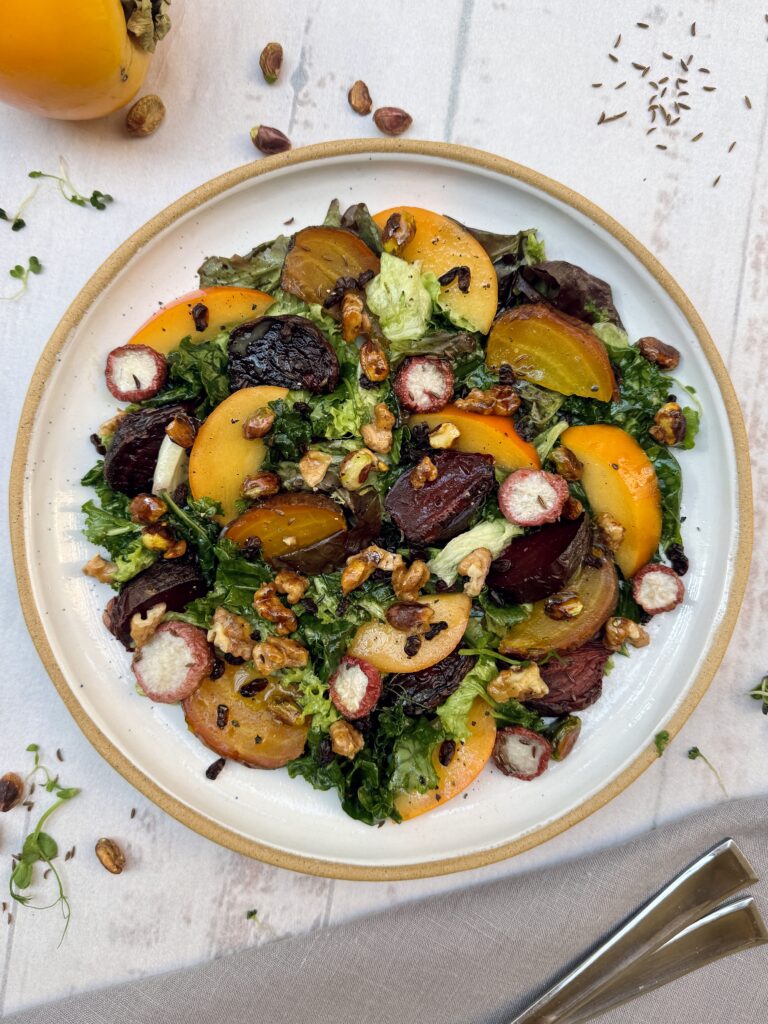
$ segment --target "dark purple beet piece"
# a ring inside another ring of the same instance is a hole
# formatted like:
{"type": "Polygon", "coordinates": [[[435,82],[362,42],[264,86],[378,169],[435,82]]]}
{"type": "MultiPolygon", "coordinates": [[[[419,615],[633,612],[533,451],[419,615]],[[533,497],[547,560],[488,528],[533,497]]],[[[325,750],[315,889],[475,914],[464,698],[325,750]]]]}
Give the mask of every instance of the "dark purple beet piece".
{"type": "Polygon", "coordinates": [[[273,385],[295,390],[307,390],[315,394],[333,392],[339,377],[339,363],[332,346],[312,322],[301,316],[282,315],[264,317],[239,325],[230,334],[228,367],[231,391],[258,385],[273,385]]]}
{"type": "Polygon", "coordinates": [[[151,491],[153,478],[159,450],[165,436],[165,427],[178,415],[190,413],[190,405],[175,404],[156,408],[143,409],[127,414],[119,423],[104,459],[104,474],[106,481],[111,488],[131,496],[151,491]]]}
{"type": "Polygon", "coordinates": [[[136,576],[125,585],[109,610],[110,630],[127,649],[131,647],[130,627],[131,619],[137,611],[143,614],[158,603],[165,603],[167,611],[180,612],[187,604],[206,593],[206,586],[195,563],[188,559],[159,561],[136,576]]]}
{"type": "Polygon", "coordinates": [[[601,696],[603,677],[606,663],[611,654],[600,640],[593,640],[580,648],[540,666],[540,674],[549,688],[547,696],[539,700],[528,702],[527,706],[544,715],[561,715],[579,711],[594,703],[601,696]]]}
{"type": "Polygon", "coordinates": [[[515,538],[492,564],[486,583],[493,589],[501,592],[508,601],[518,603],[535,602],[560,590],[581,566],[590,546],[591,532],[588,518],[584,515],[574,520],[563,520],[515,538]]]}
{"type": "Polygon", "coordinates": [[[414,488],[410,481],[411,467],[405,470],[385,498],[385,509],[409,541],[416,544],[432,544],[450,539],[462,531],[475,511],[483,504],[495,485],[492,456],[446,450],[433,450],[428,454],[438,471],[437,479],[419,488],[414,488]]]}

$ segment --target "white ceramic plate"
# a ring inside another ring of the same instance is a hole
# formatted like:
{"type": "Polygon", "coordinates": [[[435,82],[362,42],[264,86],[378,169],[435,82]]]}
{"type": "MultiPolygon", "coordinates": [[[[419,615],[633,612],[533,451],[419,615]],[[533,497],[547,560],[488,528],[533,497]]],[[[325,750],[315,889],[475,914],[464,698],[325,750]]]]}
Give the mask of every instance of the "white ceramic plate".
{"type": "Polygon", "coordinates": [[[508,162],[473,151],[425,143],[361,142],[316,147],[233,171],[180,200],[125,243],[80,294],[46,349],[29,395],[17,446],[12,495],[14,544],[21,593],[32,635],[63,698],[91,740],[131,781],[177,817],[219,842],[278,864],[324,874],[370,878],[427,875],[476,865],[523,850],[575,822],[616,794],[650,763],[653,735],[664,726],[674,733],[703,693],[724,650],[743,589],[749,554],[751,517],[745,435],[731,386],[703,325],[679,289],[646,251],[603,213],[563,187],[508,162]],[[335,792],[321,793],[282,772],[253,771],[230,762],[214,784],[203,777],[212,753],[186,730],[181,708],[154,704],[136,694],[125,650],[102,628],[101,613],[109,592],[81,575],[81,566],[94,552],[81,536],[81,504],[88,495],[78,482],[95,457],[87,436],[115,407],[102,381],[105,356],[164,301],[196,287],[196,269],[206,255],[240,252],[281,232],[288,217],[298,226],[317,223],[335,195],[344,203],[362,200],[374,211],[400,203],[428,207],[497,232],[536,226],[546,241],[548,257],[572,260],[609,281],[631,337],[657,334],[682,350],[679,378],[695,386],[706,411],[695,451],[681,454],[685,478],[685,541],[691,564],[685,605],[651,625],[652,645],[617,663],[600,701],[583,714],[583,734],[572,755],[533,783],[517,782],[487,768],[468,794],[413,822],[371,829],[343,815],[335,792]]]}

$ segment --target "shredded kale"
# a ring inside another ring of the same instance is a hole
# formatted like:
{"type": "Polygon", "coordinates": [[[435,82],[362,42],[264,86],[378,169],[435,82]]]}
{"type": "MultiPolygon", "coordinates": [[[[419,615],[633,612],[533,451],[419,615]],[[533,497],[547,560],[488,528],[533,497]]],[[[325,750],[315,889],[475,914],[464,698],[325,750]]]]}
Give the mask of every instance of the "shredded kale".
{"type": "Polygon", "coordinates": [[[103,471],[103,461],[99,461],[81,480],[82,485],[95,489],[99,501],[89,500],[82,507],[85,517],[84,534],[91,543],[106,549],[118,569],[110,584],[116,589],[152,564],[158,558],[158,553],[149,550],[142,545],[141,538],[142,527],[131,519],[128,510],[130,499],[125,495],[111,489],[106,482],[103,471]]]}
{"type": "Polygon", "coordinates": [[[168,618],[187,622],[205,629],[210,628],[215,610],[221,606],[234,613],[243,616],[253,627],[265,634],[271,632],[270,624],[256,614],[253,605],[253,595],[260,586],[272,580],[274,574],[264,562],[251,562],[245,558],[231,541],[223,539],[213,549],[212,553],[215,560],[215,573],[210,591],[204,596],[188,604],[184,612],[168,614],[168,618]]]}
{"type": "Polygon", "coordinates": [[[168,355],[168,376],[165,388],[154,397],[141,403],[143,407],[156,407],[177,402],[197,402],[196,415],[202,419],[229,396],[228,357],[228,334],[222,333],[209,342],[193,343],[189,337],[182,339],[179,347],[168,355]]]}

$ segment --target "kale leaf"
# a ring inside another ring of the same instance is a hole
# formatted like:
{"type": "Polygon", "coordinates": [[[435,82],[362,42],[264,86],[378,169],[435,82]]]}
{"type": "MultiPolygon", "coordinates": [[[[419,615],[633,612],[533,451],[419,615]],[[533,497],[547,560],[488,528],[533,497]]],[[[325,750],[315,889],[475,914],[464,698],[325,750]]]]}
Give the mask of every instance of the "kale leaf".
{"type": "Polygon", "coordinates": [[[106,482],[103,471],[103,461],[99,461],[81,480],[82,485],[95,489],[99,501],[89,500],[81,507],[85,515],[84,534],[90,542],[106,549],[118,568],[110,584],[116,589],[152,564],[158,558],[158,553],[150,551],[141,543],[142,527],[131,519],[128,509],[130,500],[127,496],[111,489],[106,482]]]}

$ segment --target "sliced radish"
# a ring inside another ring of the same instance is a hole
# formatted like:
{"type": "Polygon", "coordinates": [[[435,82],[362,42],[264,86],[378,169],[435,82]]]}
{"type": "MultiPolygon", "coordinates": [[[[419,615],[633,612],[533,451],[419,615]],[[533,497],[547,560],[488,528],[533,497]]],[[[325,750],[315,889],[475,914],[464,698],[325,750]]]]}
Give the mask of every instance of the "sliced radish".
{"type": "Polygon", "coordinates": [[[409,411],[421,413],[435,412],[444,408],[452,399],[454,387],[454,375],[450,362],[437,356],[425,355],[406,358],[399,369],[394,384],[394,389],[401,406],[409,411]]]}
{"type": "Polygon", "coordinates": [[[131,664],[139,686],[152,701],[163,703],[175,703],[190,696],[213,669],[213,655],[204,631],[187,623],[172,621],[161,624],[148,642],[135,653],[131,664]]]}
{"type": "Polygon", "coordinates": [[[547,738],[521,726],[508,726],[498,730],[493,750],[493,759],[498,768],[505,774],[528,782],[541,774],[548,766],[552,751],[551,744],[547,738]]]}
{"type": "Polygon", "coordinates": [[[187,483],[188,475],[189,453],[166,434],[160,446],[153,478],[152,491],[153,495],[161,495],[165,493],[172,495],[179,486],[187,483]]]}
{"type": "Polygon", "coordinates": [[[108,355],[105,372],[107,388],[118,401],[137,402],[153,397],[159,392],[165,383],[167,375],[167,362],[164,356],[146,345],[132,345],[128,344],[114,349],[108,355]]]}
{"type": "Polygon", "coordinates": [[[655,615],[672,610],[683,601],[685,591],[683,582],[671,567],[659,564],[648,564],[640,569],[633,578],[633,598],[648,615],[655,615]]]}
{"type": "Polygon", "coordinates": [[[382,682],[379,670],[365,660],[346,655],[341,661],[338,668],[331,678],[329,684],[330,697],[339,712],[346,718],[351,720],[361,718],[368,714],[379,700],[382,688],[382,682]]]}
{"type": "Polygon", "coordinates": [[[498,496],[500,510],[508,521],[523,527],[533,527],[557,521],[569,496],[568,484],[561,476],[541,470],[521,469],[509,475],[499,489],[498,496]]]}

